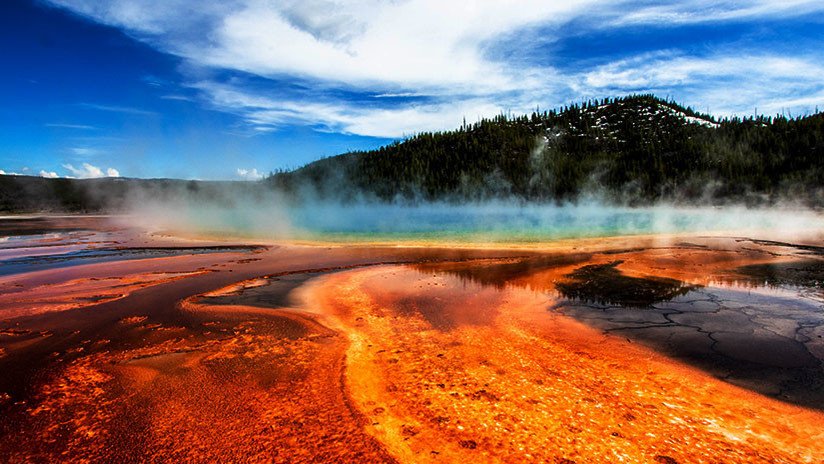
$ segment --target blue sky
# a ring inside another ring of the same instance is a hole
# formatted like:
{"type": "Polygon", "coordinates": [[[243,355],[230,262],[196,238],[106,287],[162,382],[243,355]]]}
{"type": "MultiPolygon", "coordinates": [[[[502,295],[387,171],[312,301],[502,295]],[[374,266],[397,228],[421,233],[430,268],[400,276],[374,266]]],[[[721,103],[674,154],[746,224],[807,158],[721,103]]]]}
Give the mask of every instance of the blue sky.
{"type": "Polygon", "coordinates": [[[484,116],[559,106],[584,99],[650,91],[715,115],[807,114],[824,107],[824,5],[820,0],[682,1],[441,1],[229,0],[218,2],[183,0],[7,0],[0,4],[0,44],[4,64],[0,79],[0,171],[45,176],[97,177],[106,175],[216,179],[253,179],[274,169],[297,167],[320,157],[352,150],[373,148],[419,131],[449,129],[484,116]]]}

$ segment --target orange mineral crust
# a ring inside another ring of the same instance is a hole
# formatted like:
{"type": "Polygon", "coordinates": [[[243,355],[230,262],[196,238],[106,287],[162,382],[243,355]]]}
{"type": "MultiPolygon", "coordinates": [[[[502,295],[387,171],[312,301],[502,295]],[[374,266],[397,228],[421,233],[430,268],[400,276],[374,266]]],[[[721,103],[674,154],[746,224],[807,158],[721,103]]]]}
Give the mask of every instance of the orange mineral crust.
{"type": "Polygon", "coordinates": [[[97,277],[74,279],[63,282],[35,287],[12,293],[0,294],[0,303],[3,317],[10,318],[33,315],[41,313],[92,306],[100,303],[117,300],[137,290],[192,276],[206,271],[194,272],[155,272],[113,277],[97,277]]]}
{"type": "Polygon", "coordinates": [[[528,460],[547,462],[817,462],[824,453],[824,415],[781,403],[724,383],[698,371],[669,360],[629,341],[602,334],[563,317],[546,313],[547,296],[512,286],[499,291],[454,277],[415,271],[401,267],[382,267],[342,273],[318,279],[304,294],[307,306],[322,312],[338,330],[348,333],[346,386],[357,407],[369,418],[368,432],[385,444],[394,456],[406,462],[522,462],[528,460]]]}
{"type": "MultiPolygon", "coordinates": [[[[465,251],[272,247],[252,252],[218,250],[214,253],[89,264],[8,275],[0,279],[5,303],[0,310],[0,462],[393,462],[387,448],[364,430],[365,416],[353,405],[342,384],[347,339],[345,333],[332,330],[309,315],[288,307],[259,307],[236,304],[208,304],[207,300],[256,288],[263,276],[276,275],[294,287],[316,274],[389,262],[417,262],[430,259],[470,259],[474,253],[465,251]]],[[[291,286],[277,292],[288,295],[291,286]]]]}
{"type": "MultiPolygon", "coordinates": [[[[721,237],[646,237],[564,242],[551,247],[455,249],[388,246],[255,246],[184,240],[80,222],[81,232],[10,240],[0,272],[0,462],[488,462],[822,462],[824,430],[821,360],[824,356],[821,278],[824,250],[814,246],[721,237]]],[[[49,224],[37,222],[38,235],[49,224]]]]}

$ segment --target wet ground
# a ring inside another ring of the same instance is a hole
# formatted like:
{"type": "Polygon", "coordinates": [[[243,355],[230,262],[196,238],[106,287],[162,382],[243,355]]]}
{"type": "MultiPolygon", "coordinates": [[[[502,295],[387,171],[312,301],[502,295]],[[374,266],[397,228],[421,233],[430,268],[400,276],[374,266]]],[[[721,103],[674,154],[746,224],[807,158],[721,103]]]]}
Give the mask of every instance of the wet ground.
{"type": "Polygon", "coordinates": [[[587,256],[588,261],[596,260],[598,264],[571,265],[549,261],[544,258],[528,258],[518,262],[488,263],[483,266],[452,265],[422,266],[486,285],[510,285],[528,288],[545,293],[553,302],[549,310],[572,317],[602,331],[640,342],[672,357],[700,368],[718,378],[776,398],[817,409],[824,408],[824,259],[812,258],[811,246],[759,241],[759,250],[747,249],[751,240],[711,239],[715,246],[705,248],[687,244],[655,250],[611,250],[598,256],[587,256]],[[750,260],[768,262],[741,264],[750,260]],[[715,263],[720,254],[728,257],[715,263]]]}
{"type": "Polygon", "coordinates": [[[47,218],[16,219],[0,220],[0,243],[0,276],[18,274],[87,264],[171,256],[226,252],[253,252],[266,248],[259,245],[242,245],[220,244],[197,246],[142,246],[128,241],[120,241],[125,237],[117,234],[115,226],[104,227],[104,218],[90,218],[89,222],[84,224],[78,217],[62,217],[53,219],[53,229],[49,231],[47,218]]]}
{"type": "Polygon", "coordinates": [[[0,461],[295,462],[510,462],[530,459],[545,462],[813,462],[824,453],[822,362],[824,358],[823,255],[816,242],[771,241],[734,237],[598,239],[522,249],[445,249],[434,247],[324,246],[267,245],[183,240],[117,227],[99,218],[74,218],[16,220],[0,227],[9,235],[0,244],[0,395],[0,461]]]}
{"type": "Polygon", "coordinates": [[[414,266],[385,266],[345,272],[318,279],[303,289],[308,308],[320,308],[335,328],[350,335],[346,376],[353,402],[369,417],[368,431],[386,445],[391,454],[407,462],[518,462],[522,461],[559,462],[814,462],[821,453],[821,412],[792,406],[714,378],[636,343],[581,325],[560,313],[547,311],[545,294],[516,285],[497,288],[431,269],[454,264],[414,266]]]}

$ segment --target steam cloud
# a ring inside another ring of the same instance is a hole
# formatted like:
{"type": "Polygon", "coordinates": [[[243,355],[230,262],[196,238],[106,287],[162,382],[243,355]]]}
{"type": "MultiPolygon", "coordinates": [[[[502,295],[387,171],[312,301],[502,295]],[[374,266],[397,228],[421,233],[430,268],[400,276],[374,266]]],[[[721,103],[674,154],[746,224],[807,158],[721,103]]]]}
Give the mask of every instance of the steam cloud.
{"type": "Polygon", "coordinates": [[[711,233],[757,236],[761,238],[813,237],[824,231],[824,216],[813,210],[789,204],[780,207],[708,206],[684,206],[673,204],[631,207],[593,199],[576,203],[556,204],[540,204],[501,200],[458,204],[445,202],[408,204],[367,201],[344,202],[318,199],[296,201],[254,182],[168,189],[162,192],[148,188],[134,189],[124,205],[129,223],[149,230],[203,236],[226,236],[273,240],[296,240],[406,242],[410,241],[476,243],[538,242],[567,238],[646,234],[711,233]]]}

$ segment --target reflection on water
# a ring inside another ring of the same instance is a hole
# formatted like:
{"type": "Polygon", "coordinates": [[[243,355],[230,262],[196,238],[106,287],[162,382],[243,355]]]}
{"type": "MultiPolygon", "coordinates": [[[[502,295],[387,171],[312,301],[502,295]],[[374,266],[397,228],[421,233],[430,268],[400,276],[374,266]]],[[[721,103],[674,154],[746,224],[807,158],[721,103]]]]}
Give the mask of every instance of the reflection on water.
{"type": "Polygon", "coordinates": [[[706,276],[706,285],[691,285],[678,280],[653,275],[631,276],[621,272],[623,259],[588,265],[589,257],[578,255],[573,257],[524,258],[519,260],[417,265],[413,267],[422,272],[444,273],[476,285],[499,289],[509,286],[531,289],[547,295],[547,305],[550,310],[565,314],[596,328],[641,342],[667,354],[701,368],[722,379],[781,399],[824,410],[824,299],[821,292],[823,261],[811,260],[742,266],[726,272],[706,276]]]}
{"type": "Polygon", "coordinates": [[[104,216],[52,216],[34,217],[13,215],[15,216],[0,216],[0,238],[4,238],[20,236],[30,236],[57,234],[69,234],[81,232],[100,231],[108,229],[108,218],[104,216]]]}
{"type": "Polygon", "coordinates": [[[260,246],[242,246],[171,247],[91,248],[73,249],[73,247],[63,247],[59,250],[55,249],[56,253],[28,253],[24,256],[16,256],[5,259],[0,254],[0,276],[87,264],[137,259],[141,259],[223,252],[248,252],[261,248],[260,246]]]}
{"type": "MultiPolygon", "coordinates": [[[[285,212],[292,227],[300,232],[299,237],[325,240],[358,241],[386,241],[427,240],[455,242],[487,242],[510,243],[540,242],[554,239],[666,233],[703,232],[733,230],[787,230],[819,233],[824,227],[824,216],[812,211],[782,211],[774,209],[718,208],[695,208],[663,206],[630,208],[597,204],[515,204],[503,202],[492,202],[481,204],[422,204],[413,206],[392,204],[314,204],[308,207],[289,209],[285,212]]],[[[252,234],[272,234],[271,228],[257,230],[236,231],[252,234]]],[[[208,221],[201,226],[210,227],[208,221]]],[[[226,225],[215,224],[219,229],[226,225]]]]}
{"type": "Polygon", "coordinates": [[[379,306],[389,308],[399,316],[418,318],[428,328],[443,332],[448,332],[463,326],[486,326],[492,324],[499,313],[499,308],[506,299],[506,294],[500,288],[466,280],[460,277],[447,274],[418,271],[419,272],[385,275],[364,285],[379,306]]]}
{"type": "Polygon", "coordinates": [[[809,260],[751,265],[739,267],[736,271],[740,274],[752,280],[752,282],[761,285],[784,287],[792,286],[797,287],[816,288],[820,289],[824,288],[824,261],[809,259],[809,260]]]}
{"type": "Polygon", "coordinates": [[[463,262],[435,262],[410,265],[411,267],[424,273],[436,272],[442,274],[453,275],[464,281],[475,283],[486,286],[493,286],[501,288],[514,284],[538,291],[547,291],[554,290],[553,281],[541,282],[535,277],[549,271],[555,271],[588,262],[592,257],[592,253],[559,253],[506,259],[478,260],[463,262]]]}
{"type": "Polygon", "coordinates": [[[624,262],[620,260],[605,264],[596,264],[584,266],[565,276],[569,280],[556,283],[556,289],[565,298],[587,302],[636,308],[646,308],[656,303],[670,300],[678,296],[686,294],[696,287],[674,279],[659,277],[640,278],[625,275],[615,267],[624,262]]]}

